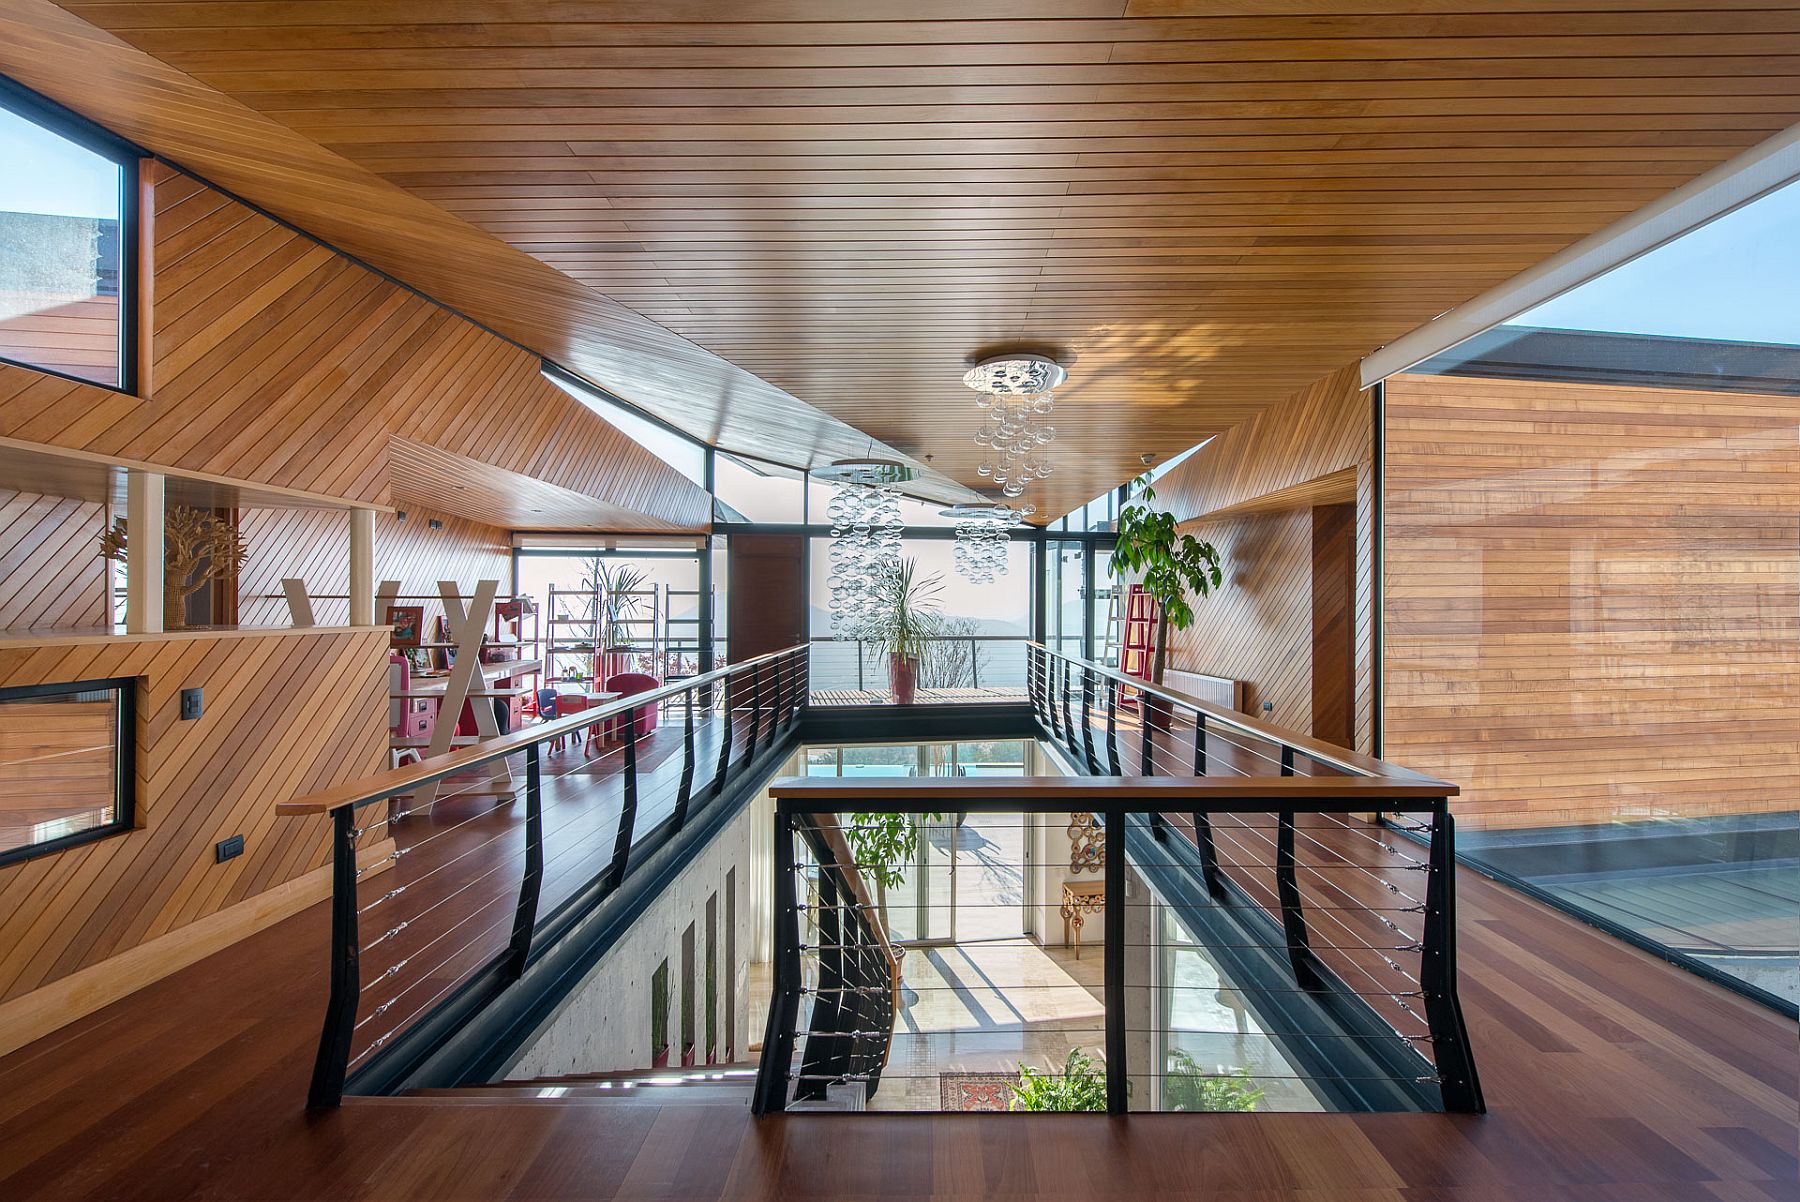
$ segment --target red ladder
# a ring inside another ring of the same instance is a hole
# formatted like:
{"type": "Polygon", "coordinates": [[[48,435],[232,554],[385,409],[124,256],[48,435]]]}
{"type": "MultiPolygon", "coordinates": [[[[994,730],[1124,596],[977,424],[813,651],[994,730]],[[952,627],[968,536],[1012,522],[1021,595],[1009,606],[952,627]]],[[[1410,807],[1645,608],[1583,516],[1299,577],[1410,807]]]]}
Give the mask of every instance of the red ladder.
{"type": "MultiPolygon", "coordinates": [[[[1123,622],[1120,670],[1125,674],[1149,682],[1152,674],[1155,636],[1159,615],[1159,605],[1141,584],[1131,584],[1127,593],[1123,622]]],[[[1137,691],[1128,689],[1121,692],[1120,705],[1130,709],[1136,709],[1137,691]]]]}

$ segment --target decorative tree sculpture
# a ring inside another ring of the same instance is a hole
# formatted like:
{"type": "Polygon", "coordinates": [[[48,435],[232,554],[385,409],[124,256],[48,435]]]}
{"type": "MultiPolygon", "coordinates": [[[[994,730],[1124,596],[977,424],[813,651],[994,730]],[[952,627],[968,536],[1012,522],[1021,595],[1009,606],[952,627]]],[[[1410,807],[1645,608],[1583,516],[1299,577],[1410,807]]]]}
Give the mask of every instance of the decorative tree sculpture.
{"type": "MultiPolygon", "coordinates": [[[[185,626],[186,598],[210,582],[235,575],[249,556],[247,549],[233,523],[207,511],[179,505],[168,509],[165,519],[163,625],[170,630],[185,626]]],[[[124,563],[127,559],[128,524],[122,517],[100,536],[102,558],[124,563]]]]}

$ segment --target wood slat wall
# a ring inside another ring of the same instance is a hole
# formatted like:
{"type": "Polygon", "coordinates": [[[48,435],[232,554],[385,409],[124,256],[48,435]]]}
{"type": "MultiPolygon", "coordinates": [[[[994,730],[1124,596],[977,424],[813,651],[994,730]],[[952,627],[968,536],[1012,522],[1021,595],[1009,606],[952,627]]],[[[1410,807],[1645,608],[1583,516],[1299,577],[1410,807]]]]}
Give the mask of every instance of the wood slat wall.
{"type": "Polygon", "coordinates": [[[140,830],[0,869],[0,1000],[12,999],[304,875],[326,862],[326,824],[275,820],[275,801],[355,779],[381,768],[385,756],[386,684],[382,632],[233,636],[191,635],[157,640],[0,650],[0,687],[76,679],[139,676],[137,804],[140,830]],[[186,686],[204,689],[205,713],[199,721],[178,721],[179,691],[186,686]],[[245,835],[245,854],[222,865],[214,862],[214,843],[236,834],[245,835]]]}
{"type": "Polygon", "coordinates": [[[1491,826],[1554,825],[1636,816],[1792,810],[1800,790],[1800,677],[1800,415],[1791,397],[1447,377],[1401,376],[1387,384],[1387,458],[1385,751],[1391,760],[1459,782],[1464,822],[1491,826]]]}
{"type": "Polygon", "coordinates": [[[1263,700],[1274,702],[1271,720],[1302,733],[1313,733],[1312,509],[1315,504],[1338,503],[1352,495],[1355,509],[1354,616],[1355,750],[1373,751],[1373,622],[1374,475],[1371,401],[1353,365],[1328,376],[1216,438],[1156,483],[1157,501],[1185,521],[1183,529],[1213,540],[1224,555],[1225,589],[1198,605],[1196,627],[1171,639],[1172,666],[1245,680],[1251,713],[1259,713],[1263,700]]]}
{"type": "MultiPolygon", "coordinates": [[[[284,624],[290,617],[285,599],[264,599],[279,594],[283,577],[300,577],[314,596],[343,595],[348,593],[348,515],[332,511],[245,510],[240,521],[252,554],[240,575],[240,621],[250,624],[284,624]]],[[[481,579],[499,579],[501,595],[511,592],[511,550],[508,532],[456,517],[409,510],[403,523],[393,514],[376,515],[375,580],[400,580],[400,593],[437,596],[439,580],[454,580],[467,592],[481,579]],[[428,522],[435,517],[443,522],[443,530],[431,530],[428,522]]],[[[314,600],[314,616],[321,625],[347,622],[347,600],[314,600]]],[[[428,619],[441,607],[428,606],[428,619]]]]}
{"type": "Polygon", "coordinates": [[[1307,735],[1313,730],[1312,652],[1312,520],[1309,508],[1197,522],[1188,530],[1213,542],[1224,558],[1224,587],[1196,607],[1197,623],[1186,632],[1174,632],[1171,642],[1170,666],[1243,681],[1244,711],[1307,735]],[[1264,714],[1265,702],[1274,707],[1264,714]]]}
{"type": "Polygon", "coordinates": [[[98,625],[106,620],[108,564],[99,557],[97,540],[110,521],[107,505],[28,493],[0,492],[0,630],[98,625]]]}
{"type": "MultiPolygon", "coordinates": [[[[9,365],[0,365],[0,434],[374,502],[392,500],[388,476],[390,438],[395,434],[602,500],[617,509],[622,530],[693,530],[710,518],[704,492],[539,375],[537,358],[321,245],[169,168],[154,164],[153,322],[148,398],[129,396],[9,365]]],[[[426,479],[435,509],[455,508],[455,481],[426,479]]]]}
{"type": "Polygon", "coordinates": [[[118,298],[93,297],[44,308],[0,320],[0,357],[102,383],[117,384],[120,331],[118,298]]]}

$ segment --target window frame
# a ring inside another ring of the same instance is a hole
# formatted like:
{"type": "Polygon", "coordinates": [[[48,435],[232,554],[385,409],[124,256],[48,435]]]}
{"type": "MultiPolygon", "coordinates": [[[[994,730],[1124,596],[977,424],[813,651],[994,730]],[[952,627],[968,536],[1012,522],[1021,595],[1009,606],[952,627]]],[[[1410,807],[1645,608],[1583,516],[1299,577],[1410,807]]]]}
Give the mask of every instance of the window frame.
{"type": "Polygon", "coordinates": [[[119,382],[108,384],[0,354],[1,363],[132,396],[138,396],[139,372],[139,311],[141,252],[141,163],[148,155],[140,147],[0,74],[0,108],[119,166],[119,209],[119,382]]]}
{"type": "Polygon", "coordinates": [[[34,843],[0,847],[0,868],[50,855],[136,830],[137,677],[113,677],[18,686],[0,687],[0,713],[7,702],[103,690],[113,690],[118,698],[114,766],[114,816],[111,822],[82,831],[34,843]]]}

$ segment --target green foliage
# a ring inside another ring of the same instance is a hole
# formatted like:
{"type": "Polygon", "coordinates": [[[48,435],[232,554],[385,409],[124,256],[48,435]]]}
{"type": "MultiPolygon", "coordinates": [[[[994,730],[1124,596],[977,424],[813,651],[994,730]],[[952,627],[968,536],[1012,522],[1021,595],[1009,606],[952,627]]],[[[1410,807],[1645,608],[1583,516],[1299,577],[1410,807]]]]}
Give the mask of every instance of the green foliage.
{"type": "Polygon", "coordinates": [[[920,576],[916,559],[908,558],[889,569],[878,587],[882,604],[874,633],[886,653],[922,660],[939,625],[938,609],[943,580],[938,575],[920,576]]]}
{"type": "Polygon", "coordinates": [[[1172,1111],[1199,1112],[1254,1112],[1265,1091],[1254,1086],[1245,1068],[1208,1074],[1187,1052],[1177,1049],[1168,1054],[1168,1071],[1163,1084],[1164,1109],[1172,1111]]]}
{"type": "Polygon", "coordinates": [[[1019,1080],[1013,1089],[1011,1109],[1032,1112],[1104,1111],[1108,1105],[1104,1064],[1088,1056],[1079,1048],[1072,1048],[1061,1073],[1044,1073],[1024,1064],[1019,1064],[1019,1080]]]}
{"type": "Polygon", "coordinates": [[[1122,579],[1139,574],[1146,590],[1160,605],[1164,621],[1183,631],[1192,625],[1196,616],[1187,598],[1190,593],[1203,598],[1222,583],[1221,557],[1212,543],[1178,532],[1174,514],[1151,507],[1156,494],[1146,478],[1140,478],[1138,496],[1121,510],[1117,524],[1118,540],[1109,563],[1111,574],[1122,579]]]}
{"type": "Polygon", "coordinates": [[[939,813],[917,815],[904,813],[852,813],[850,826],[844,830],[847,843],[860,870],[883,890],[904,884],[906,867],[914,862],[918,847],[918,827],[915,820],[942,821],[943,815],[939,813]]]}
{"type": "Polygon", "coordinates": [[[595,553],[584,562],[582,587],[587,596],[583,603],[584,617],[597,620],[599,649],[628,645],[629,621],[640,616],[646,607],[642,591],[649,578],[646,572],[629,563],[610,561],[595,553]]]}

